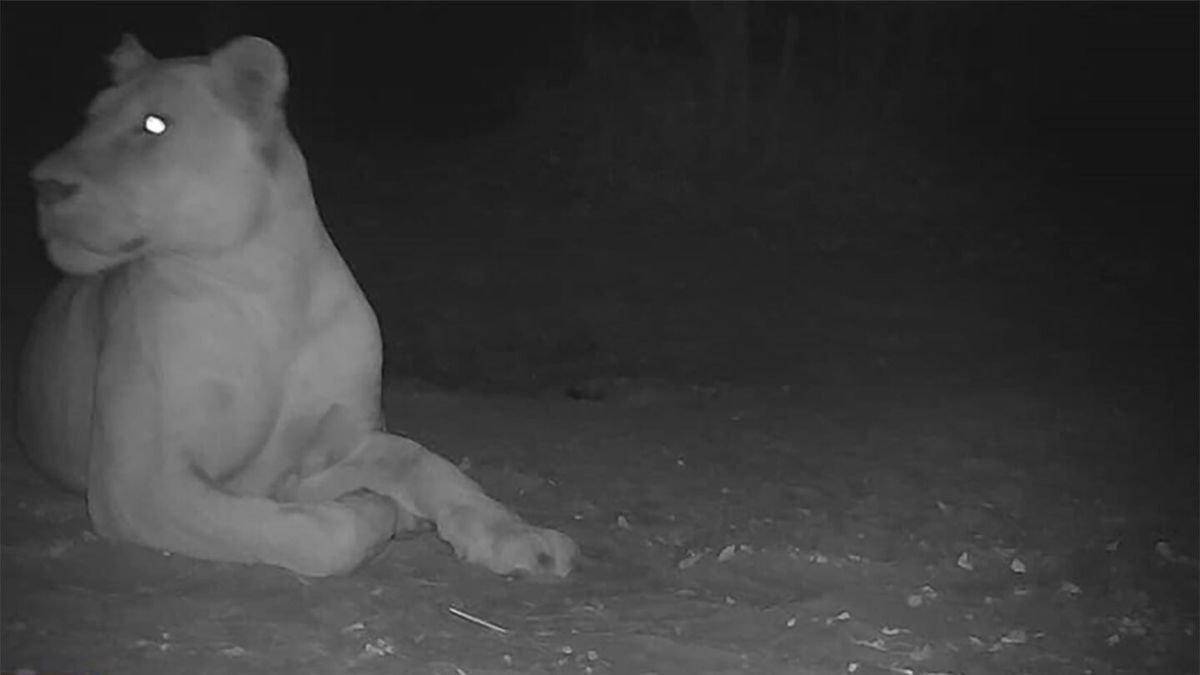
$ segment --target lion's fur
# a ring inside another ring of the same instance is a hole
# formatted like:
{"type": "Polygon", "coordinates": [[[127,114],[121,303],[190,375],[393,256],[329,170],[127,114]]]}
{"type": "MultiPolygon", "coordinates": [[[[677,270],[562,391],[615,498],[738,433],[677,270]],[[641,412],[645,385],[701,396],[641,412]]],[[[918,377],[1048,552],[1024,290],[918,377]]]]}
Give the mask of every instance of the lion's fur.
{"type": "Polygon", "coordinates": [[[566,536],[526,525],[444,460],[413,442],[381,431],[380,398],[381,341],[375,315],[319,220],[303,156],[286,129],[281,106],[288,79],[283,54],[266,40],[242,37],[206,58],[157,61],[128,37],[111,57],[114,85],[96,96],[83,131],[32,171],[39,193],[39,226],[51,260],[69,275],[48,299],[35,325],[24,360],[20,417],[23,443],[36,464],[63,483],[85,491],[93,524],[101,534],[209,559],[268,562],[313,575],[350,569],[415,519],[429,519],[462,556],[498,571],[568,572],[576,549],[566,536]],[[166,132],[156,135],[142,129],[150,117],[167,122],[166,132]]]}

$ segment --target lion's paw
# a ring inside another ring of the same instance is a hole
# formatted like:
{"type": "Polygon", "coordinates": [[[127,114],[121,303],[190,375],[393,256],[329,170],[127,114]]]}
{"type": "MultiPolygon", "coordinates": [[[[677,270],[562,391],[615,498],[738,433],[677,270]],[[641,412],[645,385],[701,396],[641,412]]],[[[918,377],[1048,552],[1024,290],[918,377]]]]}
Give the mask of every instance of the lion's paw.
{"type": "Polygon", "coordinates": [[[459,556],[499,574],[523,573],[543,577],[565,577],[572,571],[578,554],[578,546],[571,538],[558,531],[531,526],[513,515],[496,519],[487,519],[460,530],[460,534],[471,533],[465,540],[454,537],[447,537],[455,547],[459,556]]]}
{"type": "Polygon", "coordinates": [[[508,524],[498,530],[492,547],[494,554],[490,560],[480,561],[492,571],[502,574],[520,572],[540,576],[550,576],[565,577],[572,571],[579,549],[574,541],[563,533],[551,529],[534,527],[522,522],[508,524]]]}
{"type": "Polygon", "coordinates": [[[354,548],[362,549],[361,558],[365,560],[373,557],[382,551],[397,530],[397,524],[402,512],[391,499],[365,489],[360,489],[341,496],[335,502],[351,509],[355,515],[354,548]]]}

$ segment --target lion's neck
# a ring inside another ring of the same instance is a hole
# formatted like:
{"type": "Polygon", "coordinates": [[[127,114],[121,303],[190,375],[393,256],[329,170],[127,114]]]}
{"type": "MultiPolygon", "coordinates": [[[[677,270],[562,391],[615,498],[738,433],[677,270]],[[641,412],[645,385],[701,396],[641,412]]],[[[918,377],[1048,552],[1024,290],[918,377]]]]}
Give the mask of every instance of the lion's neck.
{"type": "Polygon", "coordinates": [[[288,322],[288,317],[304,315],[311,300],[313,271],[319,267],[324,231],[314,208],[298,208],[296,203],[270,205],[264,212],[264,220],[253,237],[225,250],[199,253],[175,252],[151,256],[129,264],[122,275],[128,283],[140,289],[135,295],[156,305],[163,306],[180,302],[227,305],[230,309],[240,311],[251,310],[254,315],[268,315],[288,322]]]}

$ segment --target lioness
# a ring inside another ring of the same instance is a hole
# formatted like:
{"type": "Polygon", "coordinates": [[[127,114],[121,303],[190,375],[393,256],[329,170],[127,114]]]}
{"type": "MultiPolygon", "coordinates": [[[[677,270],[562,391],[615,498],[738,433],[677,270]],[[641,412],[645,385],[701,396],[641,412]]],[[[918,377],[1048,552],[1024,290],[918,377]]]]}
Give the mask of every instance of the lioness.
{"type": "Polygon", "coordinates": [[[66,485],[85,491],[92,524],[101,535],[205,559],[269,563],[314,577],[350,571],[400,531],[429,520],[460,557],[499,573],[569,574],[578,548],[566,535],[526,524],[451,464],[412,440],[384,432],[380,400],[382,347],[375,315],[321,223],[301,152],[286,128],[282,105],[288,77],[281,50],[262,38],[240,37],[207,57],[157,61],[128,35],[110,57],[113,85],[93,99],[83,131],[31,171],[38,197],[39,229],[52,262],[68,275],[45,302],[24,357],[19,417],[23,443],[35,464],[66,485]]]}

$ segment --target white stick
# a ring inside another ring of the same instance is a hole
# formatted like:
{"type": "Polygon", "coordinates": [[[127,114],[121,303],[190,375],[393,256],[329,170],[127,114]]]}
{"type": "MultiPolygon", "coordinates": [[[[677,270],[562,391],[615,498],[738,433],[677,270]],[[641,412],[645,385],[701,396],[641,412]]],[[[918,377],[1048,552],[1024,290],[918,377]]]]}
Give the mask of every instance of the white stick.
{"type": "Polygon", "coordinates": [[[511,631],[507,629],[467,613],[452,606],[447,606],[448,611],[456,616],[502,634],[507,634],[511,631]]]}

